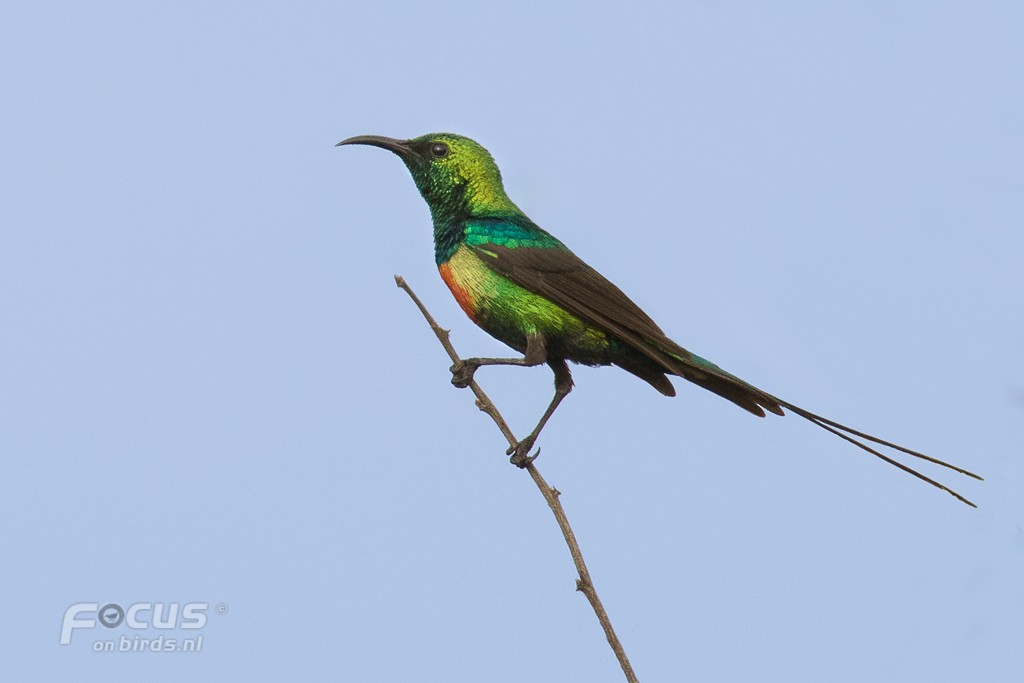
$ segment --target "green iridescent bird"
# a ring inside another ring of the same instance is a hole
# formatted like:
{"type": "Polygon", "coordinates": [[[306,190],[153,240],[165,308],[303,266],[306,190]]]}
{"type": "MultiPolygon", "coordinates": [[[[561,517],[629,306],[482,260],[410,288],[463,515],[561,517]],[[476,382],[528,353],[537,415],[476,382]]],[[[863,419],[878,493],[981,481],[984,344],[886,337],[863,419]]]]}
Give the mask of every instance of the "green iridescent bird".
{"type": "Polygon", "coordinates": [[[546,363],[554,373],[555,396],[532,432],[508,452],[516,465],[525,466],[534,459],[528,454],[541,430],[573,385],[567,361],[593,366],[615,365],[641,378],[667,397],[676,393],[667,375],[679,376],[716,394],[763,418],[766,411],[782,416],[785,408],[885,461],[949,493],[968,505],[975,505],[947,487],[864,443],[888,447],[977,479],[982,478],[953,465],[819,416],[755,387],[671,341],[658,325],[618,288],[575,255],[563,243],[531,221],[506,195],[497,165],[487,150],[471,139],[448,133],[435,133],[404,141],[370,134],[348,138],[337,145],[371,145],[394,152],[407,166],[432,215],[436,261],[442,278],[466,314],[486,332],[522,354],[522,358],[470,358],[452,367],[454,385],[467,387],[478,367],[485,365],[533,366],[546,363]]]}

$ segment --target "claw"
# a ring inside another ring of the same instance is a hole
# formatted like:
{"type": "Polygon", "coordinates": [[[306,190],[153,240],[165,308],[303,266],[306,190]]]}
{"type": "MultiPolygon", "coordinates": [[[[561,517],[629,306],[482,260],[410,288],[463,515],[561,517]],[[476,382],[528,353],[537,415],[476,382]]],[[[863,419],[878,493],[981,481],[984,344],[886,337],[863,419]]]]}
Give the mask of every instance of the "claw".
{"type": "Polygon", "coordinates": [[[506,454],[511,456],[510,463],[515,465],[520,468],[525,468],[533,462],[540,455],[541,449],[538,448],[536,452],[531,456],[528,451],[533,447],[534,439],[529,438],[506,450],[506,454]]]}
{"type": "Polygon", "coordinates": [[[452,374],[451,384],[459,388],[467,388],[473,380],[473,376],[478,367],[463,361],[458,361],[449,368],[452,374]]]}

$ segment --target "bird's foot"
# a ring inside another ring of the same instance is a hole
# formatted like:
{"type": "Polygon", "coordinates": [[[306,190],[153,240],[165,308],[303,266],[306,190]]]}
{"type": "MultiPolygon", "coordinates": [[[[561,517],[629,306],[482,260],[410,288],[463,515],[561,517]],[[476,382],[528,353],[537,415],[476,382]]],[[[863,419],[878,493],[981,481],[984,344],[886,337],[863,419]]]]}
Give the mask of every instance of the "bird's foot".
{"type": "Polygon", "coordinates": [[[468,387],[473,380],[475,372],[479,367],[479,365],[465,360],[459,360],[452,365],[450,369],[452,376],[451,382],[455,387],[462,388],[468,387]]]}
{"type": "Polygon", "coordinates": [[[506,454],[511,456],[510,462],[520,468],[525,468],[533,462],[540,454],[540,448],[532,455],[528,454],[535,441],[535,437],[530,436],[525,439],[514,446],[507,449],[506,454]]]}

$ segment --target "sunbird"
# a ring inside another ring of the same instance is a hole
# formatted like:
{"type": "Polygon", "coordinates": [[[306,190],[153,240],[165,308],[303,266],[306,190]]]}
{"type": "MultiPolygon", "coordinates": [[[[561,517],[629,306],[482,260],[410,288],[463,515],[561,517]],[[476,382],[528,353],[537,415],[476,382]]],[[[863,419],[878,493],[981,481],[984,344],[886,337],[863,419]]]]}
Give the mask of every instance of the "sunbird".
{"type": "Polygon", "coordinates": [[[673,342],[637,304],[556,238],[529,219],[506,194],[499,168],[488,151],[472,139],[449,133],[436,133],[405,140],[373,135],[354,136],[336,145],[368,145],[391,151],[403,161],[431,212],[436,262],[442,278],[467,316],[487,333],[524,355],[520,358],[468,358],[451,366],[453,385],[468,387],[477,369],[486,365],[535,366],[546,363],[554,373],[554,396],[533,431],[506,452],[514,464],[525,468],[536,456],[528,455],[545,424],[574,385],[567,361],[590,366],[615,365],[646,381],[665,396],[676,395],[668,375],[680,377],[723,397],[760,418],[767,412],[782,416],[785,408],[886,462],[929,483],[973,507],[977,507],[955,491],[863,442],[888,447],[980,480],[980,476],[946,462],[825,418],[759,389],[673,342]]]}

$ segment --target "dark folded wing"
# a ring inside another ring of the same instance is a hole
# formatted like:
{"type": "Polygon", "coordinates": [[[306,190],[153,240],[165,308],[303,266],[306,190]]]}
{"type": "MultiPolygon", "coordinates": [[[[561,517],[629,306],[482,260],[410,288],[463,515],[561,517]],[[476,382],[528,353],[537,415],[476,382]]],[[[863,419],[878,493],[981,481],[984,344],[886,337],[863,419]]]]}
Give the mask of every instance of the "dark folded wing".
{"type": "Polygon", "coordinates": [[[652,360],[668,372],[682,377],[716,393],[757,415],[764,415],[762,408],[781,415],[782,410],[777,400],[702,358],[693,354],[669,339],[653,320],[618,288],[566,248],[503,247],[490,242],[471,246],[485,264],[525,289],[543,296],[572,314],[606,331],[652,360]]]}

